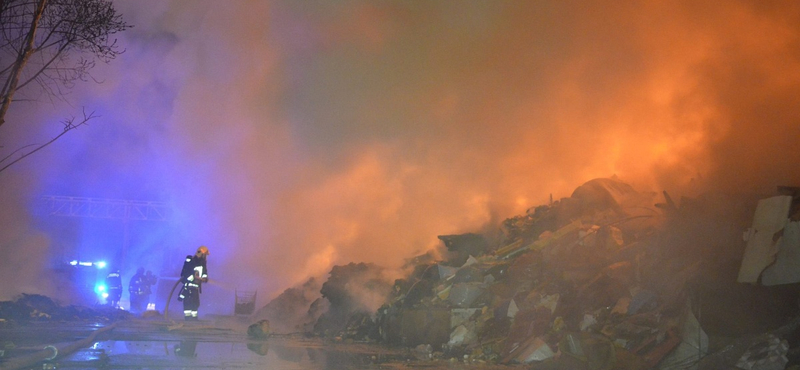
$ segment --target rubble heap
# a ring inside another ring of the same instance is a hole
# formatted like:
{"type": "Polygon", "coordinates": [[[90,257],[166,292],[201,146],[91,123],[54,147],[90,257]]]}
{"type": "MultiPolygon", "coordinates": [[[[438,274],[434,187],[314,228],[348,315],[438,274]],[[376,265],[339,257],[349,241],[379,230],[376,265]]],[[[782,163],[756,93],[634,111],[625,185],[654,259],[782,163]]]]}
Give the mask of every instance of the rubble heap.
{"type": "Polygon", "coordinates": [[[320,299],[320,294],[321,284],[313,277],[298,287],[293,287],[286,290],[280,295],[271,301],[254,314],[254,317],[265,318],[269,318],[272,330],[280,333],[312,332],[314,324],[321,314],[323,310],[318,306],[324,301],[320,299]]]}
{"type": "MultiPolygon", "coordinates": [[[[315,327],[334,321],[341,324],[314,333],[347,340],[374,341],[412,348],[418,358],[443,358],[506,364],[525,363],[534,366],[558,363],[564,368],[610,369],[615,368],[688,368],[712,357],[708,354],[726,345],[720,338],[762,334],[786,325],[798,314],[796,287],[768,290],[761,286],[736,284],[735,271],[741,262],[742,248],[741,231],[746,229],[753,209],[748,201],[735,202],[716,194],[699,199],[682,199],[679,208],[668,194],[640,193],[618,179],[594,179],[577,188],[570,197],[533,208],[525,214],[504,220],[502,237],[489,238],[479,234],[445,235],[439,237],[447,249],[444,260],[433,260],[430,255],[418,257],[410,275],[395,282],[377,313],[335,302],[335,297],[346,296],[352,274],[342,274],[342,269],[354,269],[355,264],[335,268],[322,294],[330,300],[335,317],[321,317],[315,327]]],[[[751,342],[737,346],[735,360],[750,349],[751,342]]],[[[788,349],[787,341],[778,341],[785,355],[788,349]]],[[[776,341],[774,336],[763,340],[766,344],[776,341]]]]}
{"type": "Polygon", "coordinates": [[[317,320],[313,329],[315,334],[323,336],[336,336],[350,338],[366,339],[375,337],[376,328],[372,325],[371,310],[366,302],[373,301],[383,301],[391,288],[383,276],[383,269],[373,264],[359,263],[351,263],[344,266],[334,266],[327,281],[323,284],[320,292],[329,304],[328,309],[317,320]]]}
{"type": "Polygon", "coordinates": [[[46,296],[35,294],[22,294],[15,301],[4,301],[0,302],[0,320],[9,323],[13,322],[20,323],[35,321],[78,321],[82,320],[109,321],[114,321],[129,318],[131,314],[126,311],[108,308],[94,309],[83,306],[72,305],[64,306],[46,296]]]}

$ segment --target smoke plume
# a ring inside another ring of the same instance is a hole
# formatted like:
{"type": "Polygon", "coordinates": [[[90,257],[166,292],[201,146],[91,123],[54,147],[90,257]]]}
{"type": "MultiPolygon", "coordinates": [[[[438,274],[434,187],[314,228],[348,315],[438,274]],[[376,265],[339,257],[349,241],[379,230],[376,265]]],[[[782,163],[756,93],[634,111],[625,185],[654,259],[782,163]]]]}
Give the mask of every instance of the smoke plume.
{"type": "MultiPolygon", "coordinates": [[[[94,70],[100,84],[81,84],[68,99],[71,104],[12,104],[13,117],[33,118],[36,134],[46,138],[59,118],[84,106],[101,116],[92,125],[72,132],[47,149],[0,174],[0,216],[5,219],[0,244],[4,254],[17,256],[12,262],[37,264],[62,250],[96,250],[98,245],[120,245],[121,235],[100,232],[92,219],[71,220],[71,227],[54,227],[66,221],[29,215],[31,202],[46,194],[168,202],[176,213],[169,224],[130,224],[126,268],[134,270],[139,263],[177,274],[183,256],[202,244],[210,247],[209,276],[227,291],[247,288],[268,297],[310,277],[327,274],[333,265],[361,261],[396,268],[407,258],[441,246],[437,235],[473,232],[553,198],[565,197],[587,179],[616,175],[640,189],[692,195],[702,191],[772,192],[778,185],[800,185],[800,27],[800,5],[795,2],[678,2],[610,3],[598,1],[493,2],[367,1],[194,1],[127,0],[113,2],[133,28],[118,36],[126,51],[119,59],[94,70]]],[[[10,120],[0,131],[4,153],[26,140],[31,131],[12,128],[20,123],[10,120]]],[[[3,299],[29,287],[17,286],[0,290],[3,299]]]]}

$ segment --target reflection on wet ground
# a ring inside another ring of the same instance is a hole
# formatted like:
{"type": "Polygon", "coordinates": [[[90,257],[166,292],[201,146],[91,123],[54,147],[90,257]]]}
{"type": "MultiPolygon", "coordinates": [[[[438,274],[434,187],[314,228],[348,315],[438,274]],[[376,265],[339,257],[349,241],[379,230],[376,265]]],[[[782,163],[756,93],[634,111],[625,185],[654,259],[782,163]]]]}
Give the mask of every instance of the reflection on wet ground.
{"type": "MultiPolygon", "coordinates": [[[[407,352],[365,344],[328,343],[315,339],[283,335],[278,335],[265,340],[253,340],[246,335],[246,327],[235,321],[220,319],[190,324],[166,320],[153,321],[135,320],[118,322],[93,340],[73,350],[60,352],[50,359],[46,358],[34,364],[17,368],[34,369],[277,369],[402,369],[411,361],[407,352]]],[[[17,350],[6,353],[5,361],[0,361],[0,369],[5,369],[11,357],[47,347],[67,348],[64,344],[82,342],[88,337],[107,325],[84,323],[51,323],[12,327],[0,327],[0,337],[18,346],[17,350]]]]}
{"type": "Polygon", "coordinates": [[[377,368],[379,364],[400,363],[404,362],[402,356],[376,353],[353,353],[341,348],[337,350],[317,346],[307,347],[303,344],[277,339],[272,339],[261,342],[200,342],[192,340],[174,341],[101,341],[88,348],[82,349],[52,364],[52,369],[249,369],[336,369],[377,368]]]}

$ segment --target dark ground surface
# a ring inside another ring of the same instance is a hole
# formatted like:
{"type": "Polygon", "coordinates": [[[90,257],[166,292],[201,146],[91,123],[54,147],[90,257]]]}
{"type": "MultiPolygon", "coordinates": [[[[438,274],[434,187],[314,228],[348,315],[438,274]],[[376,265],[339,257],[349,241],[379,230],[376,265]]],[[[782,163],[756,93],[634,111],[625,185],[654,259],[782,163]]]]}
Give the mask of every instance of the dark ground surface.
{"type": "MultiPolygon", "coordinates": [[[[417,369],[461,369],[465,368],[498,369],[520,368],[527,369],[561,369],[580,368],[581,364],[564,361],[525,365],[495,365],[478,362],[465,363],[456,359],[421,359],[409,348],[391,348],[373,344],[337,342],[305,337],[301,335],[275,334],[267,340],[250,339],[246,334],[251,318],[227,316],[206,317],[196,322],[168,319],[155,314],[147,319],[115,311],[102,311],[75,317],[74,312],[63,308],[54,312],[71,312],[74,318],[52,318],[45,320],[0,320],[0,341],[5,349],[0,364],[0,370],[11,369],[417,369]]],[[[709,347],[712,354],[736,357],[753,341],[766,333],[780,331],[781,337],[789,339],[793,349],[798,347],[800,333],[797,329],[797,286],[767,287],[735,283],[731,277],[739,266],[732,260],[730,269],[718,268],[691,283],[696,294],[697,308],[695,313],[710,338],[709,347]]],[[[641,368],[632,357],[627,363],[624,352],[618,352],[616,369],[641,368]]]]}
{"type": "MultiPolygon", "coordinates": [[[[240,316],[207,316],[196,322],[164,317],[155,311],[148,319],[132,315],[125,311],[58,306],[47,297],[27,296],[13,303],[3,302],[0,307],[0,349],[5,350],[0,360],[0,370],[13,369],[418,369],[460,369],[469,368],[492,369],[582,369],[585,364],[576,363],[564,355],[557,361],[524,365],[495,365],[474,361],[465,363],[462,359],[447,359],[434,353],[432,359],[422,358],[411,348],[392,348],[380,345],[326,340],[299,335],[277,334],[263,341],[247,337],[247,329],[254,319],[240,316]]],[[[693,311],[709,338],[709,362],[700,369],[729,369],[749,346],[767,333],[776,333],[790,344],[788,367],[800,363],[800,331],[798,327],[800,289],[798,284],[769,287],[735,282],[741,261],[708,256],[700,267],[700,273],[685,285],[694,307],[693,311]]],[[[643,369],[639,359],[619,349],[614,369],[643,369]]]]}
{"type": "MultiPolygon", "coordinates": [[[[607,243],[597,234],[594,245],[576,242],[577,230],[550,244],[548,248],[509,259],[510,267],[490,289],[492,299],[478,304],[492,321],[513,292],[517,303],[527,305],[527,312],[515,315],[513,328],[487,325],[479,338],[468,350],[448,351],[443,347],[421,352],[416,343],[431,343],[428,329],[432,322],[411,320],[398,327],[426,335],[405,347],[390,347],[335,339],[368,337],[360,335],[349,336],[351,322],[371,330],[378,326],[368,320],[350,321],[349,313],[363,318],[364,313],[341,310],[344,314],[327,318],[334,331],[316,330],[321,318],[307,336],[280,334],[261,341],[247,337],[249,324],[268,318],[276,329],[284,320],[274,317],[205,317],[197,323],[158,315],[143,319],[118,310],[60,307],[45,296],[25,296],[14,302],[0,302],[0,369],[407,369],[515,368],[534,369],[648,369],[678,344],[675,339],[687,344],[701,331],[708,335],[708,355],[689,353],[685,364],[701,369],[734,369],[738,361],[754,349],[778,337],[787,369],[800,364],[800,283],[769,287],[736,282],[745,245],[740,236],[751,225],[754,202],[708,197],[666,208],[664,220],[656,224],[634,224],[635,217],[622,218],[623,242],[606,253],[607,243]],[[500,344],[518,344],[525,349],[529,339],[549,339],[556,356],[526,365],[492,365],[481,362],[516,349],[500,344]],[[646,288],[657,297],[642,313],[606,314],[625,298],[633,299],[633,288],[646,288]],[[620,339],[630,342],[614,343],[614,351],[602,346],[581,362],[559,350],[570,346],[563,339],[587,340],[581,345],[607,344],[620,339]],[[567,336],[564,326],[574,331],[587,311],[604,323],[590,330],[593,336],[567,336]],[[538,298],[559,292],[558,311],[535,309],[538,298]],[[689,307],[701,328],[684,330],[679,320],[689,307]]],[[[531,242],[544,229],[555,231],[572,221],[570,203],[514,218],[508,235],[528,235],[531,242]],[[566,221],[549,225],[563,217],[566,221]]],[[[423,274],[410,276],[405,294],[389,301],[400,307],[448,307],[446,302],[438,302],[436,293],[445,281],[423,274]]],[[[359,265],[351,264],[334,270],[322,289],[328,298],[348,297],[347,286],[359,282],[359,265]]],[[[587,225],[603,225],[622,216],[609,211],[581,214],[587,225]]],[[[287,312],[311,313],[314,305],[301,298],[298,305],[287,305],[287,312]]],[[[504,243],[500,249],[487,251],[486,260],[502,263],[504,243]]],[[[491,273],[491,266],[465,269],[480,278],[491,273]]],[[[457,252],[448,266],[463,266],[457,252]]],[[[418,262],[423,272],[435,265],[418,262]]]]}
{"type": "Polygon", "coordinates": [[[246,318],[220,317],[193,322],[173,321],[158,317],[149,319],[131,318],[110,323],[97,323],[82,321],[4,323],[0,329],[0,337],[5,344],[13,343],[13,348],[5,350],[0,369],[317,369],[394,368],[417,367],[409,364],[414,360],[408,351],[390,349],[379,346],[355,343],[324,343],[320,340],[287,335],[276,335],[265,340],[248,339],[246,318]],[[59,349],[57,355],[52,346],[59,349]]]}

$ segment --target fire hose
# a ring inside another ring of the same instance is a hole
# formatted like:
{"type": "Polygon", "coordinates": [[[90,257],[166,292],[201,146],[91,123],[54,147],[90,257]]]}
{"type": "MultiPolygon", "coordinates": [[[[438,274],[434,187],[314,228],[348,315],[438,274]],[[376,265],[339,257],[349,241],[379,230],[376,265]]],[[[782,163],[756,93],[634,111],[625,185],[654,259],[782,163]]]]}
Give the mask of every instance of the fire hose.
{"type": "Polygon", "coordinates": [[[0,365],[0,370],[12,370],[29,368],[40,362],[53,360],[60,356],[63,357],[81,348],[90,346],[95,340],[96,336],[106,331],[114,329],[117,325],[116,322],[108,326],[95,330],[86,338],[77,341],[44,346],[43,349],[30,354],[9,359],[0,365]]]}
{"type": "Polygon", "coordinates": [[[165,305],[164,314],[164,318],[167,319],[168,317],[168,313],[170,302],[175,290],[180,283],[181,283],[182,279],[178,279],[175,283],[170,291],[168,298],[165,305]]]}
{"type": "MultiPolygon", "coordinates": [[[[164,312],[164,319],[168,319],[169,306],[173,295],[175,290],[182,281],[183,280],[179,278],[175,283],[171,289],[166,302],[164,312]]],[[[211,283],[210,279],[207,283],[211,283]]]]}

